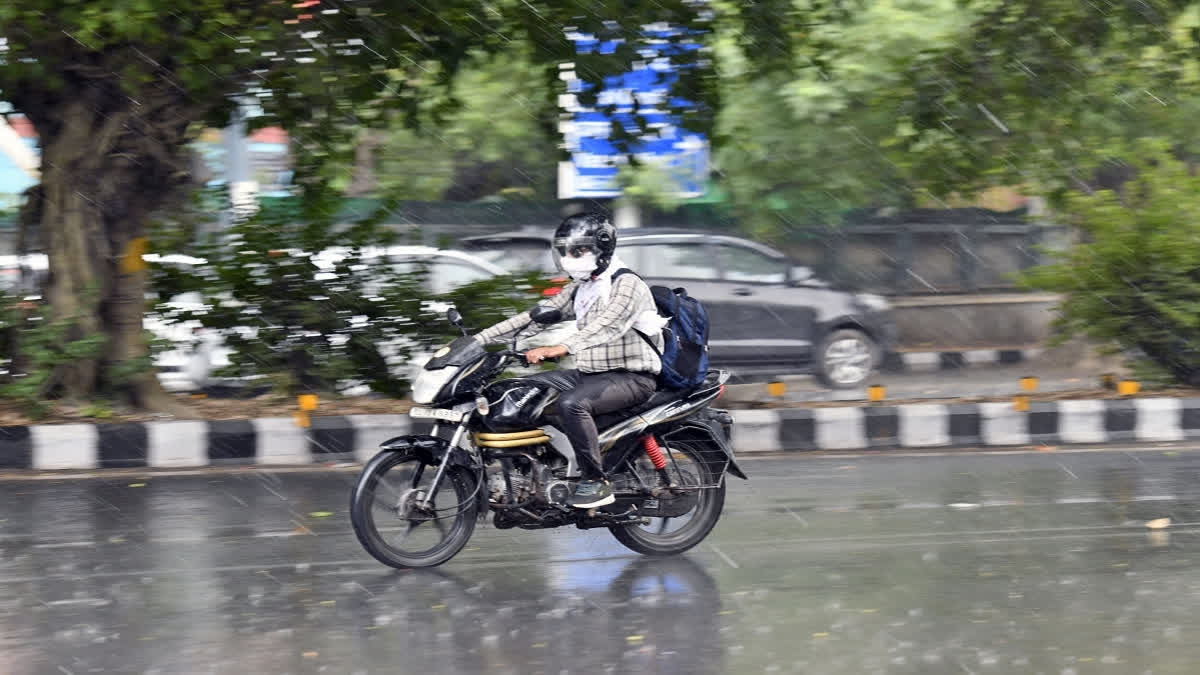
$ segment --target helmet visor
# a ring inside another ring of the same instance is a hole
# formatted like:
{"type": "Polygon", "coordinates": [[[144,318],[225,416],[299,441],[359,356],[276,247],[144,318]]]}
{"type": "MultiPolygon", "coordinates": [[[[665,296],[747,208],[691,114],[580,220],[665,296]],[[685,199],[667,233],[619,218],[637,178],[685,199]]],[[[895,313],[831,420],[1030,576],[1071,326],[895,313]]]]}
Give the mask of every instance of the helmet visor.
{"type": "Polygon", "coordinates": [[[571,236],[554,239],[552,243],[552,252],[556,268],[566,271],[562,260],[572,258],[579,258],[592,253],[599,257],[600,252],[592,236],[571,236]]]}
{"type": "Polygon", "coordinates": [[[565,258],[578,258],[591,253],[598,255],[600,252],[596,244],[594,236],[572,236],[553,239],[552,247],[556,255],[565,258]]]}

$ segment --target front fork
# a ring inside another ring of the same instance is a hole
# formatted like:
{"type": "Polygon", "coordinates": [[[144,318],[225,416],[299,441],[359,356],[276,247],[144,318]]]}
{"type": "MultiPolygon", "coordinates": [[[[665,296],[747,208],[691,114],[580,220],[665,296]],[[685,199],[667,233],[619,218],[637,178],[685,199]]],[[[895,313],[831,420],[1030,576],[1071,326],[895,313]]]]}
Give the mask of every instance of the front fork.
{"type": "Polygon", "coordinates": [[[432,485],[429,492],[421,502],[421,508],[426,509],[435,497],[439,489],[441,480],[452,455],[457,448],[466,429],[466,419],[456,430],[442,459],[438,466],[432,485]]]}

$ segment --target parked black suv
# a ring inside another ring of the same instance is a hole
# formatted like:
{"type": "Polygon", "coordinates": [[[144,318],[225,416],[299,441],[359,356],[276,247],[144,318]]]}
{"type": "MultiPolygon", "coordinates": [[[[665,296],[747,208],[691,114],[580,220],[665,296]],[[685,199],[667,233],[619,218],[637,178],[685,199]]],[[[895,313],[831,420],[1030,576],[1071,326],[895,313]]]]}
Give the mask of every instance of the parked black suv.
{"type": "MultiPolygon", "coordinates": [[[[651,284],[684,287],[705,305],[710,317],[710,359],[714,364],[744,376],[806,372],[815,374],[830,388],[851,388],[863,385],[893,342],[895,331],[888,302],[882,296],[863,294],[837,288],[813,277],[809,268],[795,264],[779,251],[744,239],[701,231],[647,228],[620,230],[617,255],[651,284]]],[[[539,232],[523,231],[461,239],[460,247],[512,271],[537,268],[551,275],[557,272],[550,254],[550,238],[539,232]]]]}

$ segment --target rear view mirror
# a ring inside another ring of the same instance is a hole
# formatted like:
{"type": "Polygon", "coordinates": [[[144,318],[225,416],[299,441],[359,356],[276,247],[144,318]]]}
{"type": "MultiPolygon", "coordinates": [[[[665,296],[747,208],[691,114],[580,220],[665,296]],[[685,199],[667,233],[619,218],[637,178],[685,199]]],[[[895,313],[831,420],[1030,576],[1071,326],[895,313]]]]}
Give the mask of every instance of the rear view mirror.
{"type": "Polygon", "coordinates": [[[814,277],[812,269],[806,266],[793,266],[790,271],[790,283],[793,285],[801,285],[806,282],[811,281],[814,277]]]}
{"type": "Polygon", "coordinates": [[[462,333],[464,337],[468,335],[467,331],[463,325],[463,319],[461,313],[454,307],[450,307],[447,311],[446,315],[447,321],[458,328],[462,333]]]}
{"type": "Polygon", "coordinates": [[[562,310],[546,307],[542,305],[536,305],[530,312],[530,317],[536,323],[544,325],[561,322],[563,318],[562,310]]]}

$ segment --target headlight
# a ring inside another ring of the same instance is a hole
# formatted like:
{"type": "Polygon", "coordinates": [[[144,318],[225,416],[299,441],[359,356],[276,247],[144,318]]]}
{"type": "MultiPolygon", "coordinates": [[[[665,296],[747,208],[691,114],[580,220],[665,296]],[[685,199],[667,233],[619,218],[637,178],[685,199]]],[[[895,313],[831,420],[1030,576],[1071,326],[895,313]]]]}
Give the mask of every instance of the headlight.
{"type": "Polygon", "coordinates": [[[881,295],[861,293],[855,296],[857,301],[871,311],[885,311],[890,309],[890,304],[886,298],[881,295]]]}

